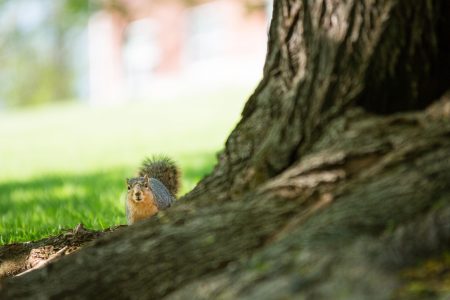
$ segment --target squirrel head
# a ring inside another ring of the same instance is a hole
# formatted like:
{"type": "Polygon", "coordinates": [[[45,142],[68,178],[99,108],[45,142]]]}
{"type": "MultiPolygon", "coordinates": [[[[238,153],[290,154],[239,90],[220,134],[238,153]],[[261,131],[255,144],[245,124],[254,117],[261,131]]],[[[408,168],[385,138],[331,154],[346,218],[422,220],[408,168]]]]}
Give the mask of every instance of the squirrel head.
{"type": "Polygon", "coordinates": [[[149,183],[149,179],[147,175],[143,176],[145,177],[137,177],[129,179],[128,178],[126,179],[128,192],[127,190],[127,198],[135,202],[140,202],[153,201],[153,195],[150,189],[149,183]]]}

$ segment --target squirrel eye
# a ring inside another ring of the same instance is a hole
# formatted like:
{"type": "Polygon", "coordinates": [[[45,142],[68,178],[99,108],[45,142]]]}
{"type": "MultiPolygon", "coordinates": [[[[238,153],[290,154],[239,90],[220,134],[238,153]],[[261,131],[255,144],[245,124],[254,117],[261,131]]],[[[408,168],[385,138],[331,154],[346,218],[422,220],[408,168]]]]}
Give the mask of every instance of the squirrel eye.
{"type": "Polygon", "coordinates": [[[129,191],[131,188],[131,186],[129,184],[127,188],[128,188],[129,191]]]}

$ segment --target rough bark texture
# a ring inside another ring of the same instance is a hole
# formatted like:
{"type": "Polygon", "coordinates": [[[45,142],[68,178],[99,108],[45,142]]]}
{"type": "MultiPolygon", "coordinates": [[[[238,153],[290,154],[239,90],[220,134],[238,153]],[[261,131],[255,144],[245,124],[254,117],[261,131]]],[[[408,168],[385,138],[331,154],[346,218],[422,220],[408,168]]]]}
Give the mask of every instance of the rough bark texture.
{"type": "Polygon", "coordinates": [[[247,103],[240,122],[229,138],[213,173],[165,214],[134,226],[118,230],[97,240],[93,245],[35,272],[1,282],[0,298],[109,298],[234,299],[238,298],[259,299],[378,299],[422,297],[448,297],[450,266],[445,257],[450,252],[450,112],[448,94],[437,104],[426,112],[407,112],[428,106],[450,86],[449,39],[449,1],[377,1],[373,0],[333,1],[294,1],[280,0],[275,3],[263,80],[247,103]],[[422,291],[411,287],[413,270],[430,259],[439,262],[443,270],[430,278],[440,283],[422,291]]]}

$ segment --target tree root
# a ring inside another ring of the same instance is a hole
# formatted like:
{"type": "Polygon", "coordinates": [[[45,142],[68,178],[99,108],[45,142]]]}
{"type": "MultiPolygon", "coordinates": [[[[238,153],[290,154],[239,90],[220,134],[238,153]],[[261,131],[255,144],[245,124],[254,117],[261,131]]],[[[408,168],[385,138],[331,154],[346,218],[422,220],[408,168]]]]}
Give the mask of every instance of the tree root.
{"type": "Polygon", "coordinates": [[[60,235],[47,238],[37,241],[11,244],[0,247],[0,279],[12,276],[20,276],[45,266],[61,257],[74,253],[90,242],[97,239],[102,236],[124,226],[118,226],[109,228],[102,231],[98,231],[86,229],[83,224],[79,223],[74,229],[70,229],[60,235]]]}

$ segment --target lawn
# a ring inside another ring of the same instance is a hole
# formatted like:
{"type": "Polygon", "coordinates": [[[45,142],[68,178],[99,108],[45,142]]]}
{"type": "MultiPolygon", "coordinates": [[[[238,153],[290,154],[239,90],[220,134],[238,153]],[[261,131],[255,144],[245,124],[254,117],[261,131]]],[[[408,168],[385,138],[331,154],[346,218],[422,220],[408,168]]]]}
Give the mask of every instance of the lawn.
{"type": "Polygon", "coordinates": [[[249,89],[234,89],[202,95],[192,95],[148,102],[135,102],[125,106],[94,108],[81,104],[56,105],[33,109],[0,113],[0,244],[38,239],[59,232],[65,228],[72,228],[81,221],[88,228],[100,229],[126,223],[124,210],[125,178],[132,177],[140,163],[147,156],[160,153],[166,154],[178,162],[183,174],[181,195],[189,190],[206,174],[211,170],[216,160],[216,155],[222,148],[226,138],[238,120],[240,112],[249,93],[249,89]]]}

